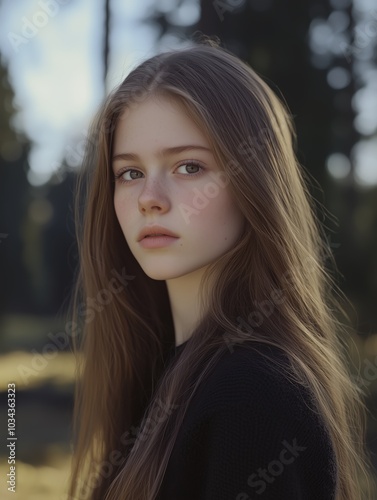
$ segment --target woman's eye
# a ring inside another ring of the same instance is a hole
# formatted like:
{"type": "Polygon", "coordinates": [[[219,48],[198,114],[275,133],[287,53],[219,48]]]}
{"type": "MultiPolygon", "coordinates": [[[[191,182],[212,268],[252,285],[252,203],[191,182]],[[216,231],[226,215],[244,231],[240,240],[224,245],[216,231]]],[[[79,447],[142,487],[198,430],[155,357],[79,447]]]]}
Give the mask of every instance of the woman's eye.
{"type": "Polygon", "coordinates": [[[134,169],[128,169],[123,171],[122,171],[115,175],[115,181],[119,181],[121,183],[129,182],[135,179],[139,178],[140,177],[135,177],[131,175],[133,173],[140,174],[142,173],[134,169]],[[127,177],[126,179],[126,174],[130,174],[131,177],[127,177]]]}
{"type": "Polygon", "coordinates": [[[124,175],[129,173],[131,177],[129,178],[131,179],[127,178],[124,180],[130,180],[140,178],[136,176],[135,177],[130,174],[134,173],[143,175],[141,174],[142,173],[136,170],[130,169],[129,169],[125,171],[124,171],[122,175],[123,177],[124,175]]]}
{"type": "Polygon", "coordinates": [[[200,173],[203,169],[203,168],[200,164],[193,162],[187,162],[178,166],[178,169],[183,167],[186,171],[187,172],[179,172],[182,173],[188,173],[192,175],[194,175],[200,173]],[[192,170],[193,168],[194,170],[194,171],[192,170]]]}

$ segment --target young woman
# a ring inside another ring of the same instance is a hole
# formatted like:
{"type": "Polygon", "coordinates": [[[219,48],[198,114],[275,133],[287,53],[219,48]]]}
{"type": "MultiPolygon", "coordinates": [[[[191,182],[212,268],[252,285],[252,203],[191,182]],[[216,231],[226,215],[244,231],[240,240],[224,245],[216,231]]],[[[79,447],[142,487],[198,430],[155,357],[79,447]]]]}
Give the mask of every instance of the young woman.
{"type": "Polygon", "coordinates": [[[292,119],[284,105],[261,78],[246,64],[220,46],[218,40],[205,39],[192,47],[160,54],[141,63],[106,100],[94,121],[86,161],[77,191],[77,207],[80,271],[72,304],[73,323],[82,341],[74,344],[80,355],[75,410],[75,445],[69,498],[171,500],[245,500],[250,499],[361,500],[361,480],[368,481],[368,457],[364,448],[365,412],[359,389],[350,379],[340,335],[342,325],[336,318],[335,284],[325,268],[325,260],[331,256],[306,185],[305,173],[296,160],[294,149],[295,134],[292,119]]]}

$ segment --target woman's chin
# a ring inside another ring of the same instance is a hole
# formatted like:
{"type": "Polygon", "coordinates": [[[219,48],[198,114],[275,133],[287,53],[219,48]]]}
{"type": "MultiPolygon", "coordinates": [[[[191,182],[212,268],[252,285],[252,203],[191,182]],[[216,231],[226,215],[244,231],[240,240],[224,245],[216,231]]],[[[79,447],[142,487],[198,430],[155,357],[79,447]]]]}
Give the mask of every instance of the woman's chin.
{"type": "Polygon", "coordinates": [[[191,274],[192,270],[188,269],[172,269],[172,266],[168,266],[168,268],[164,268],[160,265],[158,268],[146,267],[142,268],[146,275],[155,280],[167,280],[176,279],[182,277],[186,275],[191,274]]]}

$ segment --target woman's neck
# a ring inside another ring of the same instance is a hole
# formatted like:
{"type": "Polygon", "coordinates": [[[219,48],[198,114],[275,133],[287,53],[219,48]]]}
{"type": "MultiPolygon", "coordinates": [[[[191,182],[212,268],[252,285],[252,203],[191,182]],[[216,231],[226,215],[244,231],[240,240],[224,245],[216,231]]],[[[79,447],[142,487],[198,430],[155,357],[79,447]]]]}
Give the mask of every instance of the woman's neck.
{"type": "Polygon", "coordinates": [[[175,335],[175,345],[178,346],[188,340],[191,336],[193,331],[201,319],[201,311],[202,305],[200,302],[200,282],[206,266],[193,272],[177,278],[166,280],[174,325],[175,335]]]}

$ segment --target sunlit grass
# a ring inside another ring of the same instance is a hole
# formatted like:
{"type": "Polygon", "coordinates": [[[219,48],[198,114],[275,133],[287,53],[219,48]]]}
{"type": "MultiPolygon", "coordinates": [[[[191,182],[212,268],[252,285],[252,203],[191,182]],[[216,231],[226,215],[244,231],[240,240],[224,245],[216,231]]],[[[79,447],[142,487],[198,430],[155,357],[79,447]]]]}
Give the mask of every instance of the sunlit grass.
{"type": "Polygon", "coordinates": [[[6,392],[9,383],[16,383],[16,432],[19,438],[16,450],[16,493],[8,491],[7,474],[9,467],[4,448],[0,459],[1,483],[0,500],[14,499],[19,500],[66,500],[71,456],[64,444],[61,436],[69,435],[70,422],[65,408],[57,420],[59,410],[49,406],[48,395],[45,400],[40,396],[33,406],[27,399],[19,398],[21,390],[37,390],[46,391],[46,387],[67,394],[73,390],[75,374],[75,358],[72,353],[63,350],[53,343],[48,335],[63,331],[60,320],[53,318],[45,318],[33,316],[9,316],[2,319],[1,349],[3,353],[0,357],[0,391],[6,392]],[[60,439],[60,443],[46,442],[45,435],[60,439]],[[51,433],[51,426],[55,426],[55,431],[51,433]],[[28,441],[24,442],[27,434],[28,441]]]}
{"type": "Polygon", "coordinates": [[[9,466],[4,458],[0,462],[0,467],[2,478],[1,499],[4,500],[66,500],[68,497],[67,492],[69,475],[70,459],[69,455],[60,451],[56,446],[50,446],[48,452],[48,465],[35,466],[16,460],[16,493],[8,491],[6,481],[3,479],[9,471],[9,466]]]}
{"type": "Polygon", "coordinates": [[[74,382],[75,368],[75,356],[71,353],[61,352],[50,358],[42,353],[36,354],[20,351],[10,353],[0,356],[0,391],[7,391],[7,385],[11,382],[16,384],[16,389],[25,389],[39,386],[47,381],[51,381],[55,386],[64,386],[74,382]]]}

